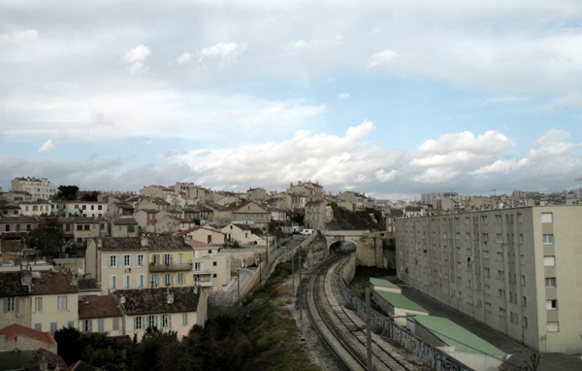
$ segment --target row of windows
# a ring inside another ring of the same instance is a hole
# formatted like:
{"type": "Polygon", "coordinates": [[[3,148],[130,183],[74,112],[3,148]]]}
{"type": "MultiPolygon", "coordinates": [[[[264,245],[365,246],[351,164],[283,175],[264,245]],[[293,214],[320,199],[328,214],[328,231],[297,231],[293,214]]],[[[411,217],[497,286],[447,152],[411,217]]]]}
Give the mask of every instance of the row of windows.
{"type": "MultiPolygon", "coordinates": [[[[151,315],[147,316],[140,316],[134,317],[133,322],[133,330],[143,330],[149,328],[163,328],[161,329],[171,328],[171,319],[172,319],[170,315],[151,315]]],[[[188,325],[188,313],[182,313],[182,323],[183,327],[188,325]]]]}
{"type": "MultiPolygon", "coordinates": [[[[121,266],[119,264],[121,263],[123,267],[132,267],[132,262],[131,255],[122,255],[121,257],[122,261],[120,262],[117,255],[110,255],[109,258],[108,267],[112,268],[121,266]]],[[[152,264],[164,264],[169,265],[173,264],[173,254],[165,254],[161,256],[158,254],[154,254],[152,257],[152,264]]],[[[140,254],[135,256],[134,262],[134,266],[145,266],[145,254],[140,254]]],[[[184,263],[184,258],[183,253],[178,253],[178,263],[184,263]]]]}
{"type": "MultiPolygon", "coordinates": [[[[173,286],[173,274],[167,273],[162,276],[164,286],[173,286]]],[[[176,285],[184,285],[186,282],[184,273],[176,273],[176,285]]],[[[160,284],[160,277],[157,275],[151,275],[150,283],[152,287],[158,287],[160,284]]],[[[114,275],[110,277],[110,289],[118,289],[118,277],[114,275]]],[[[123,275],[123,288],[131,288],[131,275],[123,275]]],[[[137,276],[137,287],[141,288],[145,287],[145,276],[141,274],[137,276]]]]}
{"type": "MultiPolygon", "coordinates": [[[[18,297],[4,297],[4,313],[19,313],[19,303],[20,301],[18,297]]],[[[68,296],[57,296],[57,311],[64,311],[68,310],[68,296]]],[[[43,297],[36,297],[34,303],[34,308],[35,312],[43,312],[43,297]]]]}
{"type": "MultiPolygon", "coordinates": [[[[15,227],[14,231],[21,231],[22,229],[21,224],[16,224],[15,227]]],[[[6,224],[5,226],[5,230],[6,232],[10,232],[11,230],[11,226],[10,224],[6,224]]],[[[28,224],[26,226],[26,231],[31,231],[31,226],[32,225],[28,224]]]]}

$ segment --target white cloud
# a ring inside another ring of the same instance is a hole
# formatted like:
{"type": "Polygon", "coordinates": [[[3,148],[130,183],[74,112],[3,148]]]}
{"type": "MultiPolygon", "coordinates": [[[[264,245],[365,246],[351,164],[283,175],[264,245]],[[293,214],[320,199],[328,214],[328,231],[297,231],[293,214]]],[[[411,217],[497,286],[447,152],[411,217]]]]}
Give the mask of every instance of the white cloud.
{"type": "Polygon", "coordinates": [[[48,139],[41,147],[39,147],[37,151],[40,152],[50,152],[54,150],[55,148],[54,144],[52,139],[48,139]]]}
{"type": "Polygon", "coordinates": [[[370,59],[368,67],[373,68],[378,66],[385,65],[389,64],[393,59],[397,57],[397,53],[391,50],[384,50],[384,51],[373,54],[370,59]]]}
{"type": "Polygon", "coordinates": [[[240,55],[245,52],[246,48],[246,44],[238,44],[234,42],[221,42],[209,47],[205,48],[201,50],[200,55],[198,61],[201,62],[205,60],[212,60],[216,59],[219,60],[221,66],[233,60],[240,55]]]}
{"type": "Polygon", "coordinates": [[[338,97],[341,99],[346,99],[350,97],[350,94],[346,92],[341,92],[343,93],[340,93],[338,97]]]}
{"type": "Polygon", "coordinates": [[[328,185],[341,185],[370,182],[375,172],[382,170],[377,174],[382,177],[383,168],[393,167],[400,156],[399,153],[378,148],[369,148],[363,145],[363,139],[373,131],[374,125],[368,120],[359,125],[348,129],[343,136],[324,134],[317,134],[304,130],[297,131],[292,138],[281,142],[269,142],[256,146],[213,150],[194,150],[184,154],[179,153],[171,156],[174,161],[187,164],[200,175],[199,180],[207,183],[216,182],[220,184],[243,184],[273,182],[284,184],[302,179],[312,179],[328,185]]]}
{"type": "Polygon", "coordinates": [[[185,53],[179,56],[177,60],[178,64],[183,65],[184,65],[190,62],[194,56],[194,54],[190,53],[185,53]]]}
{"type": "Polygon", "coordinates": [[[25,30],[10,32],[12,33],[0,33],[0,44],[16,43],[27,42],[35,40],[39,37],[38,31],[34,29],[25,29],[25,30]]]}
{"type": "Polygon", "coordinates": [[[566,140],[570,137],[570,133],[560,130],[552,129],[546,134],[536,140],[534,144],[537,147],[530,150],[530,157],[541,157],[555,155],[561,155],[566,153],[573,149],[575,145],[570,143],[566,143],[566,140]]]}
{"type": "Polygon", "coordinates": [[[142,73],[147,72],[147,68],[145,67],[145,63],[147,59],[151,53],[150,49],[146,46],[142,44],[130,50],[123,56],[123,60],[129,65],[129,70],[132,75],[134,75],[142,73]]]}

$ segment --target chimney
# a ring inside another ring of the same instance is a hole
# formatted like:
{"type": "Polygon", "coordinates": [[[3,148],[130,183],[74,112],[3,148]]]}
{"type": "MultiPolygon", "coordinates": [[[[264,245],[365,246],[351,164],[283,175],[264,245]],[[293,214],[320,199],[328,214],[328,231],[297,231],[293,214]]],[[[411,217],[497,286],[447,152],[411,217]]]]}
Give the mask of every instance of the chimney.
{"type": "Polygon", "coordinates": [[[142,236],[141,239],[141,244],[143,247],[147,247],[148,245],[148,240],[147,236],[142,236]]]}
{"type": "Polygon", "coordinates": [[[166,299],[168,304],[173,304],[174,302],[174,293],[170,292],[168,287],[167,290],[166,299]]]}

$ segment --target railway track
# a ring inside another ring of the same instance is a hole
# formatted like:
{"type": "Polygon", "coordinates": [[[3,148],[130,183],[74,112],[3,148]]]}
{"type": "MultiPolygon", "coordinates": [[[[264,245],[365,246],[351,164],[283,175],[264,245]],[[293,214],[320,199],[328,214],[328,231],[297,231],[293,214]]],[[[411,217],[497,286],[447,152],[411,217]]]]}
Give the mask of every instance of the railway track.
{"type": "MultiPolygon", "coordinates": [[[[307,316],[316,332],[327,345],[337,359],[339,359],[345,368],[351,370],[367,370],[367,341],[365,325],[356,323],[344,307],[337,302],[336,296],[339,291],[338,283],[339,277],[339,270],[346,260],[347,255],[337,255],[330,258],[317,267],[306,279],[305,288],[303,292],[307,316]]],[[[386,343],[380,344],[374,339],[371,344],[373,370],[385,370],[396,371],[417,370],[418,366],[394,356],[390,353],[386,343]]]]}

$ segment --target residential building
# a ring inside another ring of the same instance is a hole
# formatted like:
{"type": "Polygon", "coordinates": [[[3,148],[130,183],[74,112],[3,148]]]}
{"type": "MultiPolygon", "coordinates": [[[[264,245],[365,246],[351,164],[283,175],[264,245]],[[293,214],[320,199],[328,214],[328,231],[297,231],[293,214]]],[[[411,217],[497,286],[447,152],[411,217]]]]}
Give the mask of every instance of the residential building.
{"type": "Polygon", "coordinates": [[[220,253],[220,246],[206,244],[192,239],[189,243],[194,249],[194,284],[203,288],[212,288],[212,291],[223,291],[231,280],[230,257],[226,254],[220,253]]]}
{"type": "Polygon", "coordinates": [[[308,202],[305,206],[305,211],[304,224],[306,228],[318,230],[322,230],[326,229],[327,221],[328,223],[327,212],[327,202],[318,200],[308,202]]]}
{"type": "Polygon", "coordinates": [[[31,299],[31,327],[39,331],[49,331],[52,335],[59,329],[65,327],[75,327],[78,316],[78,288],[76,280],[71,273],[53,272],[37,272],[23,271],[23,284],[28,285],[30,282],[32,286],[31,299]]]}
{"type": "Polygon", "coordinates": [[[110,237],[137,237],[139,234],[139,225],[133,216],[123,216],[119,217],[110,219],[110,237]]]}
{"type": "Polygon", "coordinates": [[[11,191],[21,191],[30,193],[34,199],[43,199],[47,200],[50,199],[58,193],[58,187],[52,185],[50,181],[45,178],[23,177],[17,177],[12,180],[11,185],[11,191]]]}
{"type": "Polygon", "coordinates": [[[108,216],[108,205],[106,202],[88,201],[75,200],[71,201],[67,200],[63,201],[56,200],[53,203],[52,215],[58,216],[73,217],[98,218],[102,218],[108,216]]]}
{"type": "Polygon", "coordinates": [[[245,224],[236,223],[232,223],[220,229],[225,235],[226,241],[236,241],[240,244],[245,245],[266,245],[266,241],[261,237],[254,234],[251,229],[249,225],[245,224]]]}
{"type": "Polygon", "coordinates": [[[316,182],[316,183],[310,181],[306,182],[299,181],[299,183],[295,185],[292,182],[286,192],[292,193],[296,193],[305,196],[310,200],[322,200],[324,195],[323,191],[323,187],[316,182]]]}
{"type": "Polygon", "coordinates": [[[339,202],[348,202],[354,205],[354,209],[357,210],[374,207],[374,203],[373,199],[369,198],[363,194],[357,192],[351,191],[346,191],[339,194],[337,198],[339,202]]]}
{"type": "Polygon", "coordinates": [[[77,328],[82,332],[93,332],[105,334],[109,336],[115,336],[124,335],[123,330],[123,314],[117,301],[114,295],[91,295],[83,297],[79,302],[78,323],[77,328]]]}
{"type": "Polygon", "coordinates": [[[34,201],[26,202],[28,201],[23,201],[19,203],[20,211],[20,215],[36,217],[46,215],[51,215],[52,210],[52,206],[50,202],[45,200],[39,199],[38,201],[34,201]]]}
{"type": "Polygon", "coordinates": [[[193,240],[213,246],[224,246],[226,239],[226,235],[221,231],[210,226],[195,226],[177,234],[184,237],[187,243],[193,240]]]}
{"type": "Polygon", "coordinates": [[[57,354],[57,344],[55,340],[49,332],[38,331],[28,327],[16,324],[13,324],[0,329],[0,352],[7,351],[17,351],[36,350],[40,348],[44,349],[57,354]]]}
{"type": "Polygon", "coordinates": [[[137,290],[118,290],[115,294],[124,315],[124,334],[141,340],[148,328],[156,328],[163,331],[175,331],[180,338],[186,336],[194,325],[204,326],[207,316],[207,298],[205,292],[195,287],[186,287],[182,288],[156,288],[137,290]]]}
{"type": "Polygon", "coordinates": [[[113,237],[94,239],[89,242],[86,252],[86,270],[92,278],[95,278],[103,294],[111,293],[119,289],[125,289],[174,286],[194,286],[193,269],[193,250],[181,237],[173,236],[149,236],[147,237],[113,237]]]}
{"type": "Polygon", "coordinates": [[[515,339],[540,352],[581,353],[582,347],[580,340],[582,317],[578,308],[582,307],[582,277],[577,274],[582,264],[582,256],[579,252],[582,238],[582,207],[561,205],[510,208],[421,217],[400,218],[396,222],[396,244],[398,276],[409,285],[515,339]]]}
{"type": "Polygon", "coordinates": [[[31,231],[38,227],[38,221],[36,218],[29,216],[20,216],[16,217],[8,216],[0,216],[0,235],[4,238],[8,239],[13,238],[20,238],[24,237],[31,231]]]}
{"type": "Polygon", "coordinates": [[[38,331],[50,331],[52,335],[60,328],[76,325],[78,304],[77,306],[78,290],[73,276],[69,273],[46,271],[34,271],[27,270],[0,273],[0,298],[3,302],[3,316],[0,316],[0,326],[4,327],[13,324],[17,324],[33,328],[38,331]]]}
{"type": "Polygon", "coordinates": [[[254,224],[259,228],[263,228],[268,226],[269,222],[271,222],[271,213],[263,207],[252,201],[250,201],[236,208],[232,215],[232,221],[241,224],[254,224]]]}

